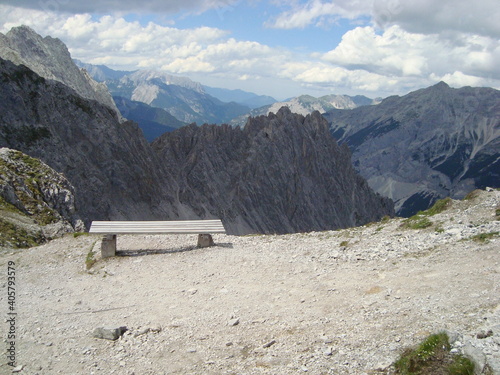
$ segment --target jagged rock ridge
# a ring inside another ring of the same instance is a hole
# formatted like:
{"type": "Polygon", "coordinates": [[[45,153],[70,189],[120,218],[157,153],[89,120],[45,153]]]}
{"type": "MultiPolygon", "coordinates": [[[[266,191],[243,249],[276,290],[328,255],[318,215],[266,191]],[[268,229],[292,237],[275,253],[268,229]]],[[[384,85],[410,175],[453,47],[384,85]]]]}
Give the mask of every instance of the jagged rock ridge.
{"type": "Polygon", "coordinates": [[[5,106],[0,115],[0,145],[20,150],[44,161],[54,169],[65,174],[76,190],[75,204],[87,224],[94,219],[131,219],[222,218],[229,232],[235,234],[261,232],[288,232],[327,229],[357,225],[391,214],[391,203],[375,195],[363,180],[352,169],[347,148],[339,148],[328,132],[326,121],[317,113],[305,118],[284,109],[277,114],[251,119],[244,130],[225,126],[188,126],[163,137],[155,145],[156,155],[136,125],[129,122],[120,124],[110,109],[97,102],[84,99],[71,89],[57,82],[44,79],[25,67],[0,60],[0,101],[5,106]]]}
{"type": "Polygon", "coordinates": [[[205,125],[201,127],[191,125],[163,135],[153,143],[153,147],[162,159],[166,161],[171,174],[176,176],[179,185],[178,200],[193,209],[200,217],[212,216],[221,217],[228,231],[233,234],[258,233],[285,233],[332,229],[358,225],[377,220],[386,215],[393,215],[392,202],[374,193],[352,167],[348,147],[339,147],[329,133],[327,121],[317,111],[306,117],[292,113],[284,106],[278,113],[249,119],[244,129],[228,126],[205,125]]]}
{"type": "Polygon", "coordinates": [[[434,86],[416,91],[402,97],[389,97],[376,106],[362,107],[351,110],[333,110],[324,115],[331,124],[332,134],[352,149],[355,166],[374,190],[395,200],[398,215],[408,216],[428,207],[438,199],[448,196],[459,199],[475,188],[500,187],[500,91],[494,89],[466,87],[454,90],[442,82],[434,86]]]}

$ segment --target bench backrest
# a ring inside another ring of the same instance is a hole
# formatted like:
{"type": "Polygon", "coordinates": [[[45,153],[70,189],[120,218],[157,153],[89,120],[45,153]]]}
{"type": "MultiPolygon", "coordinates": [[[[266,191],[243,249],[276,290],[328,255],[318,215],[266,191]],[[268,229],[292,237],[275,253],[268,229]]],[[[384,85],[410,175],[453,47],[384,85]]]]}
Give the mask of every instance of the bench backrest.
{"type": "Polygon", "coordinates": [[[111,234],[201,234],[222,233],[226,232],[221,220],[194,220],[172,221],[93,221],[89,231],[90,233],[111,234]]]}

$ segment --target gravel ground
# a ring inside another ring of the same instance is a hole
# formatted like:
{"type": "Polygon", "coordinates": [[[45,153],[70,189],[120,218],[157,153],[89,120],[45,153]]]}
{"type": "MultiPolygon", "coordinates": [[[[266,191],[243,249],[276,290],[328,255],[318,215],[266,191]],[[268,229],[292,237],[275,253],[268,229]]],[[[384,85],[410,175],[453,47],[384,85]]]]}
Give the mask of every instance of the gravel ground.
{"type": "MultiPolygon", "coordinates": [[[[214,235],[216,247],[195,249],[196,235],[147,236],[118,236],[119,257],[98,260],[88,271],[84,263],[89,251],[98,249],[101,237],[89,235],[77,237],[67,236],[36,248],[2,251],[0,257],[3,274],[0,310],[5,318],[2,327],[5,350],[8,332],[7,269],[9,262],[15,262],[16,300],[16,370],[21,374],[318,374],[362,374],[391,373],[390,366],[404,348],[417,343],[430,334],[445,330],[450,333],[455,351],[472,354],[480,367],[489,367],[494,374],[500,374],[500,221],[495,211],[500,208],[500,191],[488,191],[468,201],[454,201],[452,207],[440,214],[430,217],[432,227],[417,230],[401,228],[402,218],[346,230],[275,236],[237,236],[214,235]],[[93,333],[97,327],[123,327],[129,329],[116,341],[94,338],[93,333]],[[475,235],[496,233],[484,242],[472,240],[475,235]],[[476,334],[490,331],[487,338],[478,339],[476,334]]],[[[10,374],[13,368],[7,364],[7,352],[1,360],[0,373],[10,374]]]]}

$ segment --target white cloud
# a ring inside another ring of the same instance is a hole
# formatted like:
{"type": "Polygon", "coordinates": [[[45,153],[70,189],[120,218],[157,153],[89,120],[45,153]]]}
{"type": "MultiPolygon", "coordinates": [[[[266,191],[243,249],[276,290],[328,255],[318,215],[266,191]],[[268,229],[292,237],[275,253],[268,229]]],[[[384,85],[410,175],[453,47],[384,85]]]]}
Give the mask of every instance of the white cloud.
{"type": "Polygon", "coordinates": [[[201,13],[209,9],[220,9],[231,5],[237,0],[145,0],[141,1],[131,0],[89,0],[81,1],[59,0],[14,0],[0,0],[0,4],[11,4],[15,3],[16,6],[26,9],[38,10],[51,13],[56,12],[61,12],[73,14],[92,13],[157,13],[173,13],[181,11],[192,11],[197,13],[201,13]]]}
{"type": "Polygon", "coordinates": [[[384,29],[396,25],[409,32],[425,34],[431,34],[454,31],[493,37],[500,37],[500,7],[497,0],[477,0],[473,3],[469,0],[421,0],[417,1],[399,0],[309,0],[304,2],[284,1],[280,3],[282,7],[288,8],[272,20],[268,22],[268,26],[282,29],[303,28],[310,26],[319,26],[325,18],[335,19],[342,18],[352,20],[356,20],[369,18],[374,26],[384,29]]]}
{"type": "MultiPolygon", "coordinates": [[[[116,14],[98,17],[87,14],[68,14],[37,10],[29,10],[0,4],[0,31],[7,32],[11,27],[23,24],[28,25],[43,36],[48,35],[59,38],[67,44],[73,57],[95,64],[104,64],[116,69],[131,70],[140,68],[163,69],[169,72],[200,78],[205,82],[234,82],[235,86],[248,89],[257,87],[261,93],[284,92],[283,97],[297,95],[304,92],[288,92],[299,85],[311,92],[315,89],[338,93],[364,93],[373,97],[407,92],[443,80],[454,86],[462,84],[500,87],[500,38],[487,36],[495,28],[486,21],[483,34],[443,29],[438,33],[430,33],[431,28],[450,23],[444,16],[434,15],[428,19],[429,29],[424,32],[410,31],[412,21],[406,14],[414,9],[416,19],[422,19],[425,6],[439,14],[441,7],[426,0],[422,0],[419,6],[398,0],[367,0],[326,2],[318,0],[307,2],[287,2],[291,10],[275,19],[275,27],[305,27],[309,25],[321,25],[341,17],[353,20],[366,15],[373,17],[374,24],[357,27],[345,33],[340,44],[327,53],[317,52],[307,56],[296,51],[273,47],[258,42],[231,38],[229,31],[214,27],[199,27],[184,29],[152,23],[144,24],[128,20],[116,14]],[[384,28],[377,28],[375,21],[384,28]]],[[[225,2],[215,0],[205,5],[215,7],[225,2]]],[[[472,31],[473,21],[463,22],[472,31]]],[[[450,7],[450,0],[443,0],[442,4],[450,7]]],[[[464,4],[461,0],[457,0],[458,7],[464,4]]],[[[187,4],[196,4],[195,0],[189,0],[187,4]]]]}
{"type": "Polygon", "coordinates": [[[384,28],[393,25],[397,25],[410,32],[426,34],[432,34],[452,31],[494,37],[500,37],[500,8],[498,0],[477,0],[473,2],[469,0],[442,0],[438,1],[432,0],[406,1],[402,0],[375,0],[370,14],[377,25],[384,28]]]}
{"type": "Polygon", "coordinates": [[[447,83],[451,86],[457,87],[470,86],[481,86],[484,80],[478,77],[466,75],[460,71],[456,71],[452,73],[453,74],[448,73],[440,77],[433,74],[430,77],[436,81],[443,81],[447,83]]]}
{"type": "Polygon", "coordinates": [[[391,77],[406,77],[410,76],[423,77],[428,77],[432,74],[436,76],[444,76],[448,73],[458,71],[470,76],[500,79],[500,67],[494,64],[500,56],[500,42],[489,37],[475,36],[464,34],[458,40],[448,39],[436,34],[427,35],[407,32],[398,26],[392,26],[379,35],[374,28],[369,26],[356,28],[346,33],[338,47],[323,55],[323,60],[350,69],[362,69],[366,71],[391,77]]]}

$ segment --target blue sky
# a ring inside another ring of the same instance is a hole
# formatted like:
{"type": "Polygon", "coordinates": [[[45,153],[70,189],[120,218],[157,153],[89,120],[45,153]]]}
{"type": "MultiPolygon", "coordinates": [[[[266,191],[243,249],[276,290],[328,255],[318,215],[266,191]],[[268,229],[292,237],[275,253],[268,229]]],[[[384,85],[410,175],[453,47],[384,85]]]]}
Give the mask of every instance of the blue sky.
{"type": "Polygon", "coordinates": [[[84,2],[65,0],[0,0],[0,32],[5,33],[12,27],[22,24],[28,25],[41,35],[59,38],[67,45],[73,57],[89,63],[102,64],[119,70],[157,69],[192,79],[206,85],[233,89],[237,88],[282,99],[303,94],[318,96],[329,94],[361,94],[374,97],[402,94],[443,81],[453,86],[487,86],[500,88],[500,10],[497,0],[383,0],[270,0],[142,0],[88,0],[84,2]]]}

